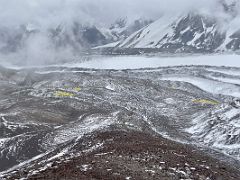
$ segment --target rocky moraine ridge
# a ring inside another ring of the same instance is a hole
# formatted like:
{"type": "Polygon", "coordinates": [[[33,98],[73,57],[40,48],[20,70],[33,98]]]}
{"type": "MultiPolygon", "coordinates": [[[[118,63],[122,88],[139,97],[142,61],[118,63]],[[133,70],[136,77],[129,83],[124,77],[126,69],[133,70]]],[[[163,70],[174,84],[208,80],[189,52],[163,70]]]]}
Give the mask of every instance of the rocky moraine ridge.
{"type": "Polygon", "coordinates": [[[1,96],[0,117],[0,172],[1,179],[77,179],[170,179],[239,179],[240,175],[239,168],[239,119],[240,115],[239,106],[239,68],[221,68],[205,66],[193,66],[130,70],[101,70],[61,67],[56,67],[16,70],[1,68],[0,75],[0,92],[1,96]],[[222,87],[215,91],[217,86],[222,87]]]}

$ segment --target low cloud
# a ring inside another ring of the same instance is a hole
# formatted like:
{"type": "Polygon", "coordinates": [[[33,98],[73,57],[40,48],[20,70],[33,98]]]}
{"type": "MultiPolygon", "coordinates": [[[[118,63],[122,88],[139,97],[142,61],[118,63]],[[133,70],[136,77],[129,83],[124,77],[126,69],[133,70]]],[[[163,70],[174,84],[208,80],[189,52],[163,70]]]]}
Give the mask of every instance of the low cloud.
{"type": "MultiPolygon", "coordinates": [[[[27,28],[31,29],[39,29],[41,32],[27,39],[22,46],[21,51],[8,55],[8,57],[0,53],[0,61],[6,61],[6,59],[22,59],[20,61],[32,64],[49,62],[53,62],[59,59],[65,59],[74,56],[72,49],[67,47],[60,49],[56,49],[53,44],[49,41],[48,32],[49,28],[55,28],[60,25],[64,27],[71,27],[74,22],[80,22],[83,24],[93,24],[102,27],[108,27],[117,19],[126,17],[129,21],[141,18],[155,20],[167,13],[171,14],[188,12],[190,10],[196,11],[197,10],[204,13],[208,13],[212,16],[221,16],[227,19],[223,7],[219,5],[220,0],[137,0],[0,0],[0,49],[7,40],[5,32],[10,36],[20,29],[20,25],[27,25],[27,28]]],[[[233,23],[236,26],[238,24],[239,14],[237,11],[236,17],[233,23]]],[[[230,3],[235,0],[225,0],[230,3]]]]}
{"type": "Polygon", "coordinates": [[[42,27],[42,28],[51,26],[62,23],[70,23],[77,20],[85,22],[92,23],[108,24],[120,17],[136,18],[143,17],[156,19],[163,13],[174,13],[182,11],[193,8],[197,9],[214,7],[219,0],[200,0],[143,0],[75,0],[6,0],[0,0],[0,12],[1,10],[0,19],[1,25],[9,26],[24,23],[34,23],[42,27]]]}

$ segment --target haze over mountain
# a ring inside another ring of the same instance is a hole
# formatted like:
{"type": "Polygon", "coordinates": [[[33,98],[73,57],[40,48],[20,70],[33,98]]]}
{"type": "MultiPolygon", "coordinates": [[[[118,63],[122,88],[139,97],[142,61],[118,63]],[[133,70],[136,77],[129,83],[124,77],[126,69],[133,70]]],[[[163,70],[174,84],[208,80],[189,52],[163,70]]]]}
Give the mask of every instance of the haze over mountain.
{"type": "Polygon", "coordinates": [[[210,53],[208,52],[231,51],[235,51],[240,49],[240,29],[237,25],[239,22],[239,5],[238,1],[218,1],[215,6],[210,6],[207,8],[193,9],[173,14],[166,13],[160,18],[151,24],[133,34],[125,40],[119,42],[116,46],[118,48],[147,48],[158,49],[159,51],[170,52],[188,52],[192,53],[197,52],[210,53]],[[217,13],[211,13],[212,11],[217,13]]]}
{"type": "Polygon", "coordinates": [[[130,1],[124,0],[93,0],[89,1],[85,0],[56,0],[52,1],[42,0],[30,0],[20,1],[14,0],[8,1],[0,0],[1,13],[0,18],[1,23],[0,28],[0,46],[1,58],[14,59],[17,57],[23,62],[33,63],[40,62],[49,62],[64,59],[72,58],[78,54],[81,50],[103,45],[114,42],[120,41],[117,47],[130,48],[136,47],[145,48],[159,48],[168,46],[167,42],[172,42],[174,51],[181,49],[187,49],[189,52],[198,50],[205,51],[215,50],[225,43],[230,48],[224,48],[235,50],[239,49],[237,26],[239,19],[239,5],[238,1],[230,0],[211,0],[210,2],[206,0],[201,1],[191,0],[160,0],[142,0],[141,2],[134,0],[130,1]],[[189,17],[187,24],[191,26],[182,37],[177,37],[173,34],[162,42],[159,42],[165,35],[171,33],[175,29],[171,27],[175,23],[178,33],[182,30],[186,30],[188,27],[177,27],[176,21],[181,21],[181,18],[186,18],[192,12],[196,12],[189,17]],[[204,17],[204,23],[212,27],[212,35],[202,33],[203,28],[199,27],[199,16],[204,17]],[[139,32],[134,35],[135,32],[141,29],[150,24],[152,24],[143,31],[149,35],[145,36],[143,32],[144,40],[136,38],[136,42],[129,43],[139,32]],[[189,43],[193,40],[198,42],[191,42],[200,45],[200,47],[188,47],[177,44],[176,41],[182,43],[189,43]],[[163,27],[165,32],[156,33],[156,29],[163,31],[163,27]],[[122,19],[124,24],[118,24],[122,19]],[[155,39],[156,42],[152,42],[151,37],[155,39]],[[204,44],[205,41],[210,41],[210,46],[208,42],[204,44]],[[229,42],[229,38],[235,39],[229,42]]]}

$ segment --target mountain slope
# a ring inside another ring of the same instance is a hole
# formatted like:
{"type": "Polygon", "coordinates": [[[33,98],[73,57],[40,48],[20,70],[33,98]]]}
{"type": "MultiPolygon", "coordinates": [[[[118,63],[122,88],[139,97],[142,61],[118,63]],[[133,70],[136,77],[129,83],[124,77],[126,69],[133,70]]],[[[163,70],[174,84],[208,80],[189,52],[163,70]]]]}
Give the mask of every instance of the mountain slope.
{"type": "Polygon", "coordinates": [[[128,21],[124,19],[119,19],[109,27],[103,27],[99,25],[95,24],[91,25],[85,25],[80,22],[76,22],[67,24],[61,24],[55,27],[49,27],[45,28],[34,24],[25,24],[18,26],[14,27],[10,27],[0,26],[0,53],[11,53],[27,51],[33,52],[32,46],[35,49],[50,49],[54,52],[64,50],[68,50],[76,53],[84,49],[89,49],[93,47],[100,46],[127,38],[129,35],[142,28],[151,22],[148,20],[138,19],[134,21],[128,21]]]}
{"type": "Polygon", "coordinates": [[[162,17],[158,20],[149,25],[134,33],[123,41],[120,42],[114,47],[119,48],[151,48],[166,52],[206,52],[229,51],[236,51],[240,49],[240,29],[236,24],[238,18],[236,8],[238,7],[236,3],[227,4],[223,3],[222,7],[226,17],[218,17],[210,16],[209,14],[196,11],[179,15],[166,15],[162,17]]]}

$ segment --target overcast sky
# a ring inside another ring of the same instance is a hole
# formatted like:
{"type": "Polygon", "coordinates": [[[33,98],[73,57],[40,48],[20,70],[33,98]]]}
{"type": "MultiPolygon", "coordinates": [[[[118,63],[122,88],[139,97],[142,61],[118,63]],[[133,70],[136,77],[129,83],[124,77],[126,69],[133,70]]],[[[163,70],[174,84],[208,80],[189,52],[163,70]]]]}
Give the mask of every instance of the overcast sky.
{"type": "Polygon", "coordinates": [[[164,13],[175,13],[189,10],[194,8],[199,9],[208,9],[214,7],[216,8],[216,0],[0,0],[0,23],[7,25],[14,25],[24,23],[37,23],[43,26],[47,26],[61,23],[62,22],[66,23],[70,22],[74,20],[81,20],[82,22],[108,24],[112,22],[116,19],[120,17],[128,17],[128,19],[135,19],[140,17],[147,18],[155,19],[159,17],[164,13]]]}
{"type": "MultiPolygon", "coordinates": [[[[23,24],[31,24],[34,28],[41,29],[40,33],[33,35],[24,42],[24,47],[18,52],[11,54],[7,57],[4,55],[0,54],[0,61],[10,61],[10,59],[17,60],[20,62],[29,62],[34,64],[41,62],[45,63],[50,61],[50,59],[58,59],[58,56],[62,58],[70,58],[72,54],[71,48],[65,48],[56,52],[51,40],[49,40],[48,29],[57,27],[59,25],[63,25],[67,28],[74,22],[88,23],[93,24],[99,27],[101,25],[107,27],[117,19],[120,18],[126,18],[130,21],[140,18],[150,19],[154,20],[160,18],[163,14],[188,13],[190,9],[194,11],[198,10],[210,14],[210,16],[216,15],[221,17],[218,19],[225,19],[220,16],[223,10],[217,3],[219,0],[0,0],[0,27],[7,27],[14,31],[14,27],[18,27],[23,24]]],[[[232,24],[238,28],[240,21],[236,20],[232,24]]],[[[221,27],[228,28],[228,24],[221,27]]],[[[0,40],[0,48],[1,46],[1,38],[0,40]]],[[[229,1],[236,1],[234,0],[226,0],[229,1]]]]}

